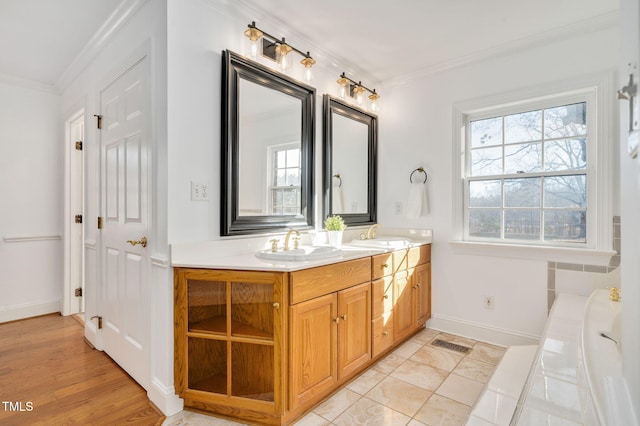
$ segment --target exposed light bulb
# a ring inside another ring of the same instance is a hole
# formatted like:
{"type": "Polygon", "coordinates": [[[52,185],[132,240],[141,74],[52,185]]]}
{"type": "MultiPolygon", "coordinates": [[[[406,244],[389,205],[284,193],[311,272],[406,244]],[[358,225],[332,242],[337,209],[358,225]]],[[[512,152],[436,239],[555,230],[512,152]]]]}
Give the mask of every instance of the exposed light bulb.
{"type": "Polygon", "coordinates": [[[255,27],[255,21],[248,25],[248,29],[244,31],[245,36],[249,38],[251,42],[249,54],[252,59],[257,59],[259,49],[258,40],[260,40],[263,35],[263,32],[255,27]]]}
{"type": "Polygon", "coordinates": [[[380,96],[376,93],[375,88],[372,93],[369,97],[370,103],[369,107],[372,112],[377,113],[379,112],[380,107],[379,102],[380,96]]]}
{"type": "Polygon", "coordinates": [[[311,67],[306,67],[305,70],[305,81],[308,83],[312,82],[314,79],[314,75],[311,67]]]}
{"type": "Polygon", "coordinates": [[[299,62],[305,67],[304,74],[304,78],[307,83],[309,83],[314,80],[314,74],[312,70],[312,66],[317,62],[311,57],[309,52],[307,52],[306,56],[299,62]]]}
{"type": "Polygon", "coordinates": [[[288,71],[291,65],[291,62],[287,55],[292,51],[292,47],[286,44],[284,36],[281,42],[276,46],[277,60],[282,71],[284,72],[288,71]]]}
{"type": "Polygon", "coordinates": [[[340,87],[339,90],[339,94],[340,98],[344,99],[347,97],[348,91],[348,86],[349,80],[345,77],[343,73],[339,79],[337,81],[340,87]]]}
{"type": "Polygon", "coordinates": [[[365,89],[361,86],[360,85],[356,85],[353,90],[355,97],[357,105],[362,106],[364,102],[364,93],[365,89]]]}
{"type": "Polygon", "coordinates": [[[258,45],[257,40],[253,40],[251,41],[250,52],[250,57],[255,60],[257,57],[258,49],[258,45]]]}

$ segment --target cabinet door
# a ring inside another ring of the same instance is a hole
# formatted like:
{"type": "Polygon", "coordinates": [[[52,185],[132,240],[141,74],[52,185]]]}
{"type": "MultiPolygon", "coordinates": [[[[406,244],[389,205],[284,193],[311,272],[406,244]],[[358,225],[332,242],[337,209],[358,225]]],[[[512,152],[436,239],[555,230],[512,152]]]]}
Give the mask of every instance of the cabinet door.
{"type": "Polygon", "coordinates": [[[413,299],[410,278],[407,272],[403,271],[394,275],[394,301],[393,314],[394,336],[394,340],[397,341],[409,335],[414,330],[413,311],[413,299]]]}
{"type": "Polygon", "coordinates": [[[431,285],[430,281],[431,271],[431,263],[426,263],[415,268],[412,278],[413,280],[414,306],[414,324],[415,328],[422,326],[431,316],[431,285]]]}
{"type": "Polygon", "coordinates": [[[290,401],[291,409],[295,409],[306,401],[319,394],[327,392],[337,384],[337,324],[338,320],[337,311],[337,293],[327,295],[291,306],[290,311],[291,334],[290,339],[290,401]]]}
{"type": "Polygon", "coordinates": [[[339,381],[348,376],[371,359],[371,298],[370,283],[367,282],[338,292],[338,375],[339,381]]]}

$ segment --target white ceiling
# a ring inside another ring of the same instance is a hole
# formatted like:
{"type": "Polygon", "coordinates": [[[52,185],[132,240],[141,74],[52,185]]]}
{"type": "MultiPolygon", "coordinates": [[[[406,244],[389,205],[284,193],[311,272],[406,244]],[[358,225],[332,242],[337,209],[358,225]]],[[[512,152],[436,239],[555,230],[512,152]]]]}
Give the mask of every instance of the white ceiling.
{"type": "Polygon", "coordinates": [[[122,0],[0,0],[0,74],[10,77],[23,79],[49,86],[53,86],[91,38],[115,10],[122,0]]]}
{"type": "MultiPolygon", "coordinates": [[[[382,82],[414,73],[435,70],[485,54],[502,51],[535,41],[568,36],[577,28],[596,29],[616,21],[619,0],[393,0],[206,0],[215,3],[248,10],[260,27],[261,19],[276,24],[276,28],[262,28],[273,35],[288,37],[288,41],[301,50],[308,50],[319,60],[352,64],[352,70],[362,71],[382,82]]],[[[0,0],[0,75],[24,79],[53,87],[91,38],[118,8],[133,0],[0,0]]]]}

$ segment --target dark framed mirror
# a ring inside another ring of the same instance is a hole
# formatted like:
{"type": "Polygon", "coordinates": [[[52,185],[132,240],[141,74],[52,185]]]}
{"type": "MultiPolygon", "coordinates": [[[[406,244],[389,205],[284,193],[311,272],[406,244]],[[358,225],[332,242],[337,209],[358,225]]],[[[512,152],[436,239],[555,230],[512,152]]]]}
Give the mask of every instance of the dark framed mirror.
{"type": "Polygon", "coordinates": [[[223,52],[222,123],[221,236],[254,234],[283,231],[289,228],[305,229],[314,226],[314,210],[313,205],[315,89],[230,51],[223,52]]]}
{"type": "Polygon", "coordinates": [[[324,177],[323,184],[324,206],[324,218],[333,215],[341,215],[348,226],[376,224],[377,216],[377,116],[355,107],[328,95],[323,95],[323,106],[324,129],[323,136],[324,158],[324,177]]]}

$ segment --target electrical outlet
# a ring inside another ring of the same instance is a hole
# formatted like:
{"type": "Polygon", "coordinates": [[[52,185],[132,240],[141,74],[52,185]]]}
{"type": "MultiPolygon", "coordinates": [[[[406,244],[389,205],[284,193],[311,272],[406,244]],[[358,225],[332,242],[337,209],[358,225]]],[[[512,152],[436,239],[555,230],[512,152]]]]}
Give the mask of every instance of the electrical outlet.
{"type": "Polygon", "coordinates": [[[402,203],[400,202],[396,202],[395,205],[395,215],[401,215],[402,213],[402,203]]]}
{"type": "Polygon", "coordinates": [[[208,201],[209,199],[208,185],[204,183],[198,183],[191,180],[191,201],[208,201]]]}
{"type": "Polygon", "coordinates": [[[494,297],[492,296],[485,296],[484,299],[484,305],[485,309],[493,310],[494,308],[494,297]]]}

